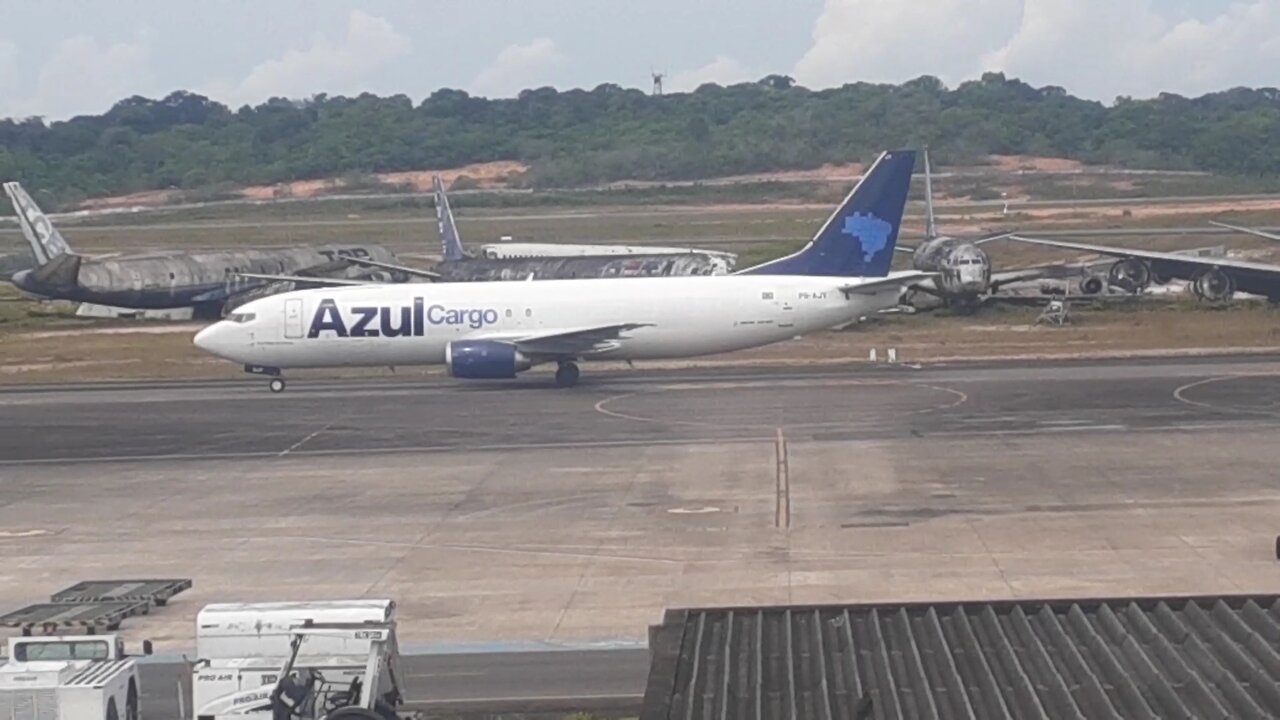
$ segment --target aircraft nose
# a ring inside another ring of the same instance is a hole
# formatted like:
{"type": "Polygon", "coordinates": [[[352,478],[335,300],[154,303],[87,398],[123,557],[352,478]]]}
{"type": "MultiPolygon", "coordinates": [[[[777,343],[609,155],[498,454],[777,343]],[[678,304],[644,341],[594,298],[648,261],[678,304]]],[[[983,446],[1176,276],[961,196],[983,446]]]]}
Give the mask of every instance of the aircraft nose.
{"type": "Polygon", "coordinates": [[[12,284],[19,288],[25,288],[28,284],[28,280],[32,270],[21,270],[11,275],[11,280],[12,284]]]}
{"type": "Polygon", "coordinates": [[[225,356],[228,349],[226,326],[226,321],[219,321],[199,331],[193,339],[193,343],[199,348],[214,355],[225,356]]]}

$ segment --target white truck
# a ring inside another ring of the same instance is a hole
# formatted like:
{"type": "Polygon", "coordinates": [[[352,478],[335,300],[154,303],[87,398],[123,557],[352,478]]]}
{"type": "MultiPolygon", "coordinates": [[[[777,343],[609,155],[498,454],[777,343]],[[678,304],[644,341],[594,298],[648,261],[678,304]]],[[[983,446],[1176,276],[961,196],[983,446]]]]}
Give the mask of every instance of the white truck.
{"type": "Polygon", "coordinates": [[[347,601],[216,604],[204,607],[197,616],[197,658],[192,671],[192,705],[195,720],[212,720],[286,717],[304,719],[361,718],[395,720],[402,700],[397,676],[398,650],[395,633],[395,604],[389,600],[355,600],[347,601]]]}
{"type": "MultiPolygon", "coordinates": [[[[0,668],[0,720],[138,720],[140,683],[137,663],[126,655],[123,641],[116,635],[86,635],[82,636],[15,637],[8,640],[8,659],[0,668]]],[[[150,654],[150,642],[144,644],[144,653],[150,654]]]]}

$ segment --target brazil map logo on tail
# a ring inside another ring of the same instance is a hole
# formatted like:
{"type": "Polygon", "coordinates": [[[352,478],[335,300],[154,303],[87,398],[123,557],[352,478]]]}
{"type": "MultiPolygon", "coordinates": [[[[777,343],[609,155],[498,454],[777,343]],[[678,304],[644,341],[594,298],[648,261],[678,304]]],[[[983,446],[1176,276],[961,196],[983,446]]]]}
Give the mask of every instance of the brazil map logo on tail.
{"type": "Polygon", "coordinates": [[[886,247],[893,230],[892,225],[870,213],[855,213],[844,218],[844,226],[842,232],[851,236],[859,241],[863,256],[864,263],[870,264],[877,253],[883,251],[886,247]]]}

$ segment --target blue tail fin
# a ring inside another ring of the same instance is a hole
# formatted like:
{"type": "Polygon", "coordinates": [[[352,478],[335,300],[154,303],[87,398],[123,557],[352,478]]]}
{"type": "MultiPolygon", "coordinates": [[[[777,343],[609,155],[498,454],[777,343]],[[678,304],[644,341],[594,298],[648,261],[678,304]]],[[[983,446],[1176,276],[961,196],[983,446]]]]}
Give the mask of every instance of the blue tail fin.
{"type": "Polygon", "coordinates": [[[827,220],[808,245],[796,253],[744,270],[738,274],[803,275],[820,276],[883,277],[889,273],[915,162],[915,152],[910,150],[887,151],[880,156],[838,208],[827,220]]]}
{"type": "Polygon", "coordinates": [[[447,198],[441,177],[433,175],[433,182],[435,197],[435,206],[442,249],[443,260],[448,261],[462,260],[466,257],[447,198]]]}

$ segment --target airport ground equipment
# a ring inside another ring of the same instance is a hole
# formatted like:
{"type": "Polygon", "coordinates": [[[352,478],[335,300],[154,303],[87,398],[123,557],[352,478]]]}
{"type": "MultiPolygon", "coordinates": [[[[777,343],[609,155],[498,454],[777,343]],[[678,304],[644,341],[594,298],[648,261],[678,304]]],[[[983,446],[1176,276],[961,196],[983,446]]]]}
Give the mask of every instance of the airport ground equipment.
{"type": "Polygon", "coordinates": [[[0,616],[0,627],[18,628],[24,636],[38,635],[50,635],[67,632],[73,632],[90,635],[117,630],[125,618],[147,612],[150,606],[145,602],[133,600],[118,602],[36,603],[0,616]]]}
{"type": "Polygon", "coordinates": [[[247,719],[346,720],[396,720],[403,699],[397,675],[398,657],[393,602],[389,600],[359,600],[353,601],[235,604],[206,606],[197,616],[197,659],[192,670],[192,704],[195,720],[247,719]]]}
{"type": "Polygon", "coordinates": [[[1071,323],[1070,316],[1069,305],[1065,300],[1059,299],[1052,299],[1037,318],[1036,323],[1060,326],[1071,323]]]}
{"type": "MultiPolygon", "coordinates": [[[[7,720],[138,720],[140,685],[137,663],[126,655],[123,641],[116,635],[67,635],[46,637],[13,637],[8,641],[8,660],[0,668],[0,718],[7,720]]],[[[144,646],[144,653],[149,654],[151,649],[148,641],[144,646]]]]}
{"type": "Polygon", "coordinates": [[[192,579],[126,579],[122,580],[98,580],[82,581],[52,595],[50,600],[55,603],[112,602],[145,602],[149,605],[165,606],[170,598],[183,591],[192,587],[192,579]]]}
{"type": "MultiPolygon", "coordinates": [[[[53,594],[48,602],[37,603],[0,615],[0,627],[19,629],[25,637],[35,634],[52,635],[61,633],[96,634],[118,630],[123,619],[149,612],[151,608],[166,605],[169,599],[192,586],[192,580],[185,579],[131,579],[82,581],[53,594]]],[[[8,720],[1,715],[0,720],[8,720]]]]}

